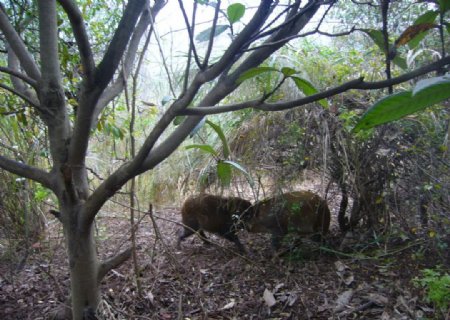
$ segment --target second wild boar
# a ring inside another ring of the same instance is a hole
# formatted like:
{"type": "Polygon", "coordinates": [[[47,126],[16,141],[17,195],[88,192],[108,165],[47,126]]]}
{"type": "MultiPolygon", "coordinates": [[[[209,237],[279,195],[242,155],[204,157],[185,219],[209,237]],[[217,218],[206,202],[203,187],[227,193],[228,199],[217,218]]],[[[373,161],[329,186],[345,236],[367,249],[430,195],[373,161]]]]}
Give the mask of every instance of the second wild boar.
{"type": "Polygon", "coordinates": [[[254,216],[249,222],[247,226],[248,231],[258,233],[268,233],[272,234],[272,245],[275,249],[279,249],[282,238],[289,233],[294,233],[302,236],[307,235],[318,234],[323,235],[327,233],[330,225],[330,211],[326,201],[319,196],[309,191],[297,191],[278,195],[255,203],[254,208],[254,216]]]}

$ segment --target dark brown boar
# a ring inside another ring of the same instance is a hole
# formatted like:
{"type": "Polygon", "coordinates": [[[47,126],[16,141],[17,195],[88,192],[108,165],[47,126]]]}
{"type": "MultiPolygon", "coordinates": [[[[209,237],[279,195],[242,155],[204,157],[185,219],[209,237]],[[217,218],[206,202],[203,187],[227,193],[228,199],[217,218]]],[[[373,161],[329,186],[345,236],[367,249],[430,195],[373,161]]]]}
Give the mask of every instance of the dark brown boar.
{"type": "Polygon", "coordinates": [[[209,244],[204,231],[215,233],[235,243],[240,252],[245,252],[245,249],[236,234],[236,230],[244,228],[245,221],[249,219],[252,205],[249,201],[236,197],[225,197],[207,194],[201,194],[190,198],[184,202],[181,212],[182,216],[182,221],[185,227],[179,231],[177,246],[179,249],[181,241],[195,233],[198,232],[204,242],[209,244]]]}
{"type": "Polygon", "coordinates": [[[278,195],[255,203],[254,208],[254,215],[247,225],[248,231],[258,233],[272,233],[272,244],[275,249],[279,249],[282,238],[289,233],[295,233],[299,235],[305,235],[318,234],[323,235],[327,233],[330,225],[330,211],[326,202],[320,196],[308,191],[298,191],[278,195]]]}

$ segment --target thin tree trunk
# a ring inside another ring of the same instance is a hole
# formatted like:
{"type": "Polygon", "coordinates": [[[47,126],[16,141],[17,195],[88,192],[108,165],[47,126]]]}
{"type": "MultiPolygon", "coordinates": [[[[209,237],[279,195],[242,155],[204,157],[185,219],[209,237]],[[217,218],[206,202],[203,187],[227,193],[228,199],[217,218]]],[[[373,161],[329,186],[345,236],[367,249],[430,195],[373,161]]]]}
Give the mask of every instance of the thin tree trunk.
{"type": "Polygon", "coordinates": [[[82,232],[77,228],[72,225],[65,228],[69,257],[71,285],[71,292],[72,312],[73,320],[83,320],[83,315],[87,312],[95,312],[100,301],[100,294],[98,277],[99,263],[96,250],[93,225],[90,226],[86,232],[82,232]]]}

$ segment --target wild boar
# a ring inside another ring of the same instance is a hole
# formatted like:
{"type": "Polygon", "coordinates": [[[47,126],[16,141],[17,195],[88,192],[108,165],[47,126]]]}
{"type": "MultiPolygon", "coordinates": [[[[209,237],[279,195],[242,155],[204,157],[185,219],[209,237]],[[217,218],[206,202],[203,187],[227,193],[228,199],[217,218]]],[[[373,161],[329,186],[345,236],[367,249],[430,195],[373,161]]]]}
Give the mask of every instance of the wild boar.
{"type": "Polygon", "coordinates": [[[254,212],[252,219],[248,222],[247,226],[248,232],[263,233],[272,233],[272,246],[276,249],[280,248],[280,243],[284,236],[291,232],[300,235],[307,235],[316,234],[323,235],[327,233],[330,225],[330,211],[326,201],[317,195],[309,191],[298,191],[278,195],[255,203],[253,208],[254,212]]]}
{"type": "Polygon", "coordinates": [[[182,217],[182,221],[185,226],[179,232],[177,247],[180,248],[181,241],[195,233],[198,232],[204,242],[209,243],[204,232],[205,231],[217,234],[230,241],[234,242],[240,252],[245,252],[245,248],[241,243],[236,233],[237,230],[244,228],[245,221],[249,219],[251,215],[251,202],[237,197],[225,197],[207,194],[202,194],[189,198],[184,203],[181,210],[182,217]]]}

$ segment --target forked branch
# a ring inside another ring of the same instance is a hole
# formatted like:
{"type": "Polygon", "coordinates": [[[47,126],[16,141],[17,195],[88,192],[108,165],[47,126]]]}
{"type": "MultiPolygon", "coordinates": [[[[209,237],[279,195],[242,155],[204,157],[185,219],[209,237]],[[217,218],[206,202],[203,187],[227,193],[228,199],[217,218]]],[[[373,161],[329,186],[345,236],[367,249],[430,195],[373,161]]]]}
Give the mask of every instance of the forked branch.
{"type": "Polygon", "coordinates": [[[70,0],[58,0],[64,10],[69,18],[76,41],[80,55],[81,61],[83,68],[85,77],[89,80],[93,79],[92,78],[95,67],[95,65],[88,36],[85,27],[85,23],[81,13],[78,7],[74,1],[70,0]]]}
{"type": "Polygon", "coordinates": [[[4,169],[10,172],[37,182],[41,183],[43,186],[52,190],[55,190],[53,176],[49,173],[45,171],[35,167],[25,164],[21,162],[15,161],[1,155],[0,156],[0,168],[4,169]]]}
{"type": "Polygon", "coordinates": [[[21,38],[14,28],[11,24],[5,12],[4,7],[0,4],[0,29],[9,45],[12,49],[20,61],[21,65],[29,77],[35,80],[39,80],[41,76],[39,69],[31,54],[30,54],[21,38]]]}

